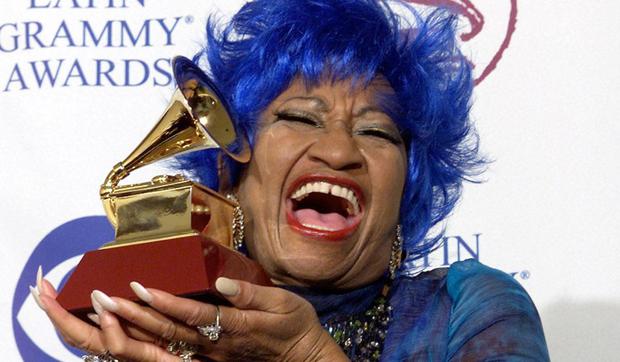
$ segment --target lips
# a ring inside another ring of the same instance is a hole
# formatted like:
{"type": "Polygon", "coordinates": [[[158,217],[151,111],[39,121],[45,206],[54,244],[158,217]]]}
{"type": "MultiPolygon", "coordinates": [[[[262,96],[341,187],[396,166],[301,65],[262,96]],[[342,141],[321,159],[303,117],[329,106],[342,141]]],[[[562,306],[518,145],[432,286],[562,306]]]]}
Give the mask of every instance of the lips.
{"type": "Polygon", "coordinates": [[[332,241],[339,241],[351,235],[358,227],[361,221],[364,209],[363,194],[359,185],[352,180],[328,175],[305,175],[295,180],[289,188],[286,203],[286,211],[287,221],[293,230],[310,237],[332,241]]]}

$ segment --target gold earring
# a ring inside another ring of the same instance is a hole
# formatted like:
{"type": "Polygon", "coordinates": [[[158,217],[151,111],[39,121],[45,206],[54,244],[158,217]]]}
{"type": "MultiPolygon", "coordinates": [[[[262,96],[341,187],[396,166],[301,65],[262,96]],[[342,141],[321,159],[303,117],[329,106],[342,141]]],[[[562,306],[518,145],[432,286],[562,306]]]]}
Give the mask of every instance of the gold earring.
{"type": "Polygon", "coordinates": [[[235,194],[230,193],[226,195],[227,198],[235,203],[235,207],[233,211],[232,233],[233,237],[233,247],[236,251],[240,251],[242,249],[244,242],[244,215],[243,211],[235,194]]]}
{"type": "Polygon", "coordinates": [[[391,280],[394,280],[396,275],[396,271],[400,265],[402,256],[402,246],[403,242],[402,231],[402,227],[400,223],[396,227],[396,237],[392,243],[390,260],[389,261],[389,275],[391,280]]]}

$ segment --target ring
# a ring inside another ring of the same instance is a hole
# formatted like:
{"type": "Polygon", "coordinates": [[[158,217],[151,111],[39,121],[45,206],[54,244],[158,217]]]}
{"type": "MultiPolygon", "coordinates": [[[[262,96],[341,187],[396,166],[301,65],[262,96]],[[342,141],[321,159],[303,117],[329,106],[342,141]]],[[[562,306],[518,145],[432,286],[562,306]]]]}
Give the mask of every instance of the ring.
{"type": "Polygon", "coordinates": [[[197,346],[191,344],[184,341],[171,341],[167,347],[167,351],[172,354],[181,358],[183,362],[191,362],[192,356],[197,353],[198,349],[197,346]]]}
{"type": "Polygon", "coordinates": [[[211,342],[215,342],[219,340],[220,334],[222,330],[220,323],[220,309],[218,305],[215,305],[216,309],[216,318],[215,323],[207,325],[198,326],[196,327],[199,333],[203,336],[208,337],[211,342]]]}
{"type": "Polygon", "coordinates": [[[84,355],[82,356],[82,360],[85,362],[121,362],[106,350],[104,353],[97,355],[92,354],[84,355]]]}

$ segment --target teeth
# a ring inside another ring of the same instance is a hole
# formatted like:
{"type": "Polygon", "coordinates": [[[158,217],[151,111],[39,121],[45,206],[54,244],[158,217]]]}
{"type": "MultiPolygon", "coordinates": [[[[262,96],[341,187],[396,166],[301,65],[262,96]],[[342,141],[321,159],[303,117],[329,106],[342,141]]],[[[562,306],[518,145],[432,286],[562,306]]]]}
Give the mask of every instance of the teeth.
{"type": "Polygon", "coordinates": [[[309,224],[304,223],[303,225],[307,227],[319,230],[328,231],[335,231],[336,229],[329,228],[324,226],[309,224]]]}
{"type": "Polygon", "coordinates": [[[314,184],[319,184],[319,192],[324,193],[329,193],[331,186],[329,183],[323,182],[318,182],[314,184]]]}
{"type": "Polygon", "coordinates": [[[326,182],[319,181],[305,184],[299,188],[292,194],[291,198],[301,202],[309,193],[315,192],[329,194],[346,199],[351,203],[353,210],[348,210],[350,214],[354,215],[360,212],[359,202],[354,192],[350,189],[344,186],[336,185],[326,182]]]}

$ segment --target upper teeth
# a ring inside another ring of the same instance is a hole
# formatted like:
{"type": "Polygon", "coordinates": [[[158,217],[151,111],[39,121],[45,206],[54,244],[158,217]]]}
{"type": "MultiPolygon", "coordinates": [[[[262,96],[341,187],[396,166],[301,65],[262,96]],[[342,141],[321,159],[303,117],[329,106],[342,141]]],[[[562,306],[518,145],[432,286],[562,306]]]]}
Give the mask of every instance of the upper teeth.
{"type": "Polygon", "coordinates": [[[353,208],[353,210],[349,210],[350,214],[354,215],[360,212],[359,202],[354,192],[350,189],[344,186],[331,184],[332,183],[318,181],[305,184],[299,188],[292,194],[291,198],[299,201],[306,197],[309,194],[313,192],[328,194],[343,198],[349,201],[353,208]]]}

